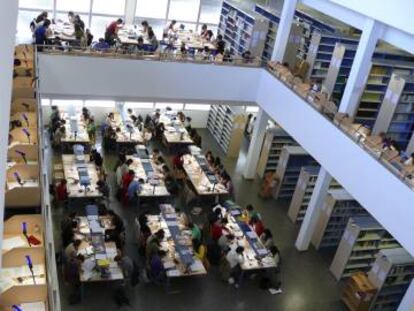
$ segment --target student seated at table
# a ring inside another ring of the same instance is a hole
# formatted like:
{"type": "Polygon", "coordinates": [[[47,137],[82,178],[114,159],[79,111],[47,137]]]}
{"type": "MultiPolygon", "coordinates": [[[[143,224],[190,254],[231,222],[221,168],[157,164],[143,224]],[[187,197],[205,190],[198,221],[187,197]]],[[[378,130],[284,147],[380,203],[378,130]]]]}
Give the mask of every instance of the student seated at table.
{"type": "Polygon", "coordinates": [[[30,29],[31,29],[33,33],[36,29],[37,28],[42,25],[44,21],[48,18],[48,13],[47,11],[43,11],[35,18],[31,21],[30,25],[30,29]]]}
{"type": "Polygon", "coordinates": [[[139,180],[133,179],[135,180],[132,180],[128,187],[127,196],[128,203],[132,206],[136,204],[137,204],[138,198],[138,196],[142,189],[142,185],[145,183],[143,179],[141,177],[139,180]]]}
{"type": "Polygon", "coordinates": [[[161,251],[161,242],[163,241],[165,237],[165,233],[163,229],[159,229],[156,233],[153,234],[147,239],[146,244],[145,255],[147,264],[149,265],[153,256],[157,254],[160,249],[161,251]]]}
{"type": "Polygon", "coordinates": [[[223,36],[219,34],[216,39],[215,44],[216,50],[218,54],[224,55],[226,43],[225,42],[223,39],[223,36]]]}
{"type": "Polygon", "coordinates": [[[98,167],[96,168],[101,168],[103,164],[103,159],[100,153],[94,148],[92,148],[90,154],[90,161],[96,163],[94,164],[98,167]]]}
{"type": "Polygon", "coordinates": [[[144,128],[148,130],[153,133],[155,130],[155,123],[158,123],[159,117],[160,115],[156,113],[155,113],[153,117],[147,115],[144,122],[144,128]]]}
{"type": "Polygon", "coordinates": [[[165,281],[166,277],[166,271],[164,267],[162,259],[166,256],[167,253],[163,250],[158,250],[151,258],[149,262],[150,272],[150,278],[153,282],[157,283],[161,283],[165,281]]]}
{"type": "Polygon", "coordinates": [[[66,138],[66,128],[65,126],[61,126],[54,132],[53,139],[53,147],[56,148],[60,148],[61,146],[62,140],[65,136],[66,138]]]}
{"type": "Polygon", "coordinates": [[[81,19],[80,15],[76,14],[74,18],[74,23],[75,27],[77,23],[81,29],[83,33],[85,30],[85,24],[83,20],[81,19]]]}
{"type": "Polygon", "coordinates": [[[234,189],[232,181],[230,176],[225,172],[222,175],[221,182],[225,187],[227,192],[228,192],[230,197],[232,197],[234,194],[234,189]]]}
{"type": "Polygon", "coordinates": [[[228,225],[228,220],[225,218],[223,218],[219,220],[212,224],[211,229],[211,237],[213,241],[217,242],[219,239],[223,234],[223,230],[228,231],[228,230],[226,227],[227,223],[228,225]]]}
{"type": "Polygon", "coordinates": [[[164,40],[165,38],[174,37],[177,31],[175,28],[176,22],[177,24],[176,20],[172,20],[171,22],[167,24],[163,31],[163,36],[164,40]]]}
{"type": "Polygon", "coordinates": [[[251,52],[248,50],[242,53],[242,58],[244,63],[248,63],[252,62],[253,58],[251,52]]]}
{"type": "Polygon", "coordinates": [[[160,155],[160,150],[158,148],[154,148],[152,152],[152,153],[151,157],[152,161],[157,161],[157,160],[160,155]]]}
{"type": "Polygon", "coordinates": [[[116,134],[115,130],[111,127],[106,127],[105,130],[103,139],[103,143],[105,150],[114,150],[116,145],[116,134]]]}
{"type": "Polygon", "coordinates": [[[88,121],[87,122],[87,132],[92,143],[95,143],[96,139],[96,127],[95,122],[93,117],[90,117],[88,121]]]}
{"type": "Polygon", "coordinates": [[[226,254],[230,250],[231,246],[235,240],[235,236],[232,234],[223,234],[218,240],[217,242],[223,253],[226,254]]]}
{"type": "Polygon", "coordinates": [[[150,52],[155,52],[158,48],[159,44],[154,32],[151,26],[150,28],[149,26],[148,31],[148,40],[151,46],[150,52]]]}
{"type": "Polygon", "coordinates": [[[273,240],[273,236],[270,230],[266,228],[260,236],[260,240],[265,247],[269,249],[271,247],[274,245],[273,240]]]}
{"type": "Polygon", "coordinates": [[[185,42],[181,42],[180,49],[180,53],[182,56],[186,56],[187,52],[188,52],[185,42]]]}
{"type": "Polygon", "coordinates": [[[76,258],[76,257],[78,254],[79,248],[82,242],[81,240],[77,239],[69,244],[65,249],[64,253],[66,257],[67,261],[68,260],[72,258],[76,258]]]}
{"type": "Polygon", "coordinates": [[[201,31],[200,36],[202,39],[206,39],[208,28],[207,24],[203,24],[201,28],[201,31]]]}
{"type": "Polygon", "coordinates": [[[63,206],[66,204],[68,197],[69,191],[68,193],[67,185],[67,181],[66,179],[62,179],[58,184],[55,189],[56,197],[59,206],[63,206]]]}
{"type": "Polygon", "coordinates": [[[183,170],[184,161],[183,158],[184,154],[185,153],[181,152],[180,153],[174,156],[172,160],[173,168],[179,170],[183,170]]]}
{"type": "Polygon", "coordinates": [[[108,183],[103,179],[99,179],[97,183],[97,190],[101,193],[104,198],[109,198],[110,193],[110,189],[108,183]]]}
{"type": "Polygon", "coordinates": [[[210,266],[210,265],[209,261],[207,257],[207,248],[201,241],[201,240],[196,239],[192,239],[192,243],[194,252],[194,256],[201,261],[205,269],[208,270],[210,266]]]}
{"type": "Polygon", "coordinates": [[[76,40],[72,43],[73,46],[84,47],[86,46],[86,41],[85,36],[84,29],[82,29],[81,24],[75,22],[74,27],[74,31],[73,35],[74,35],[76,40]]]}
{"type": "Polygon", "coordinates": [[[90,30],[91,29],[86,29],[85,32],[85,39],[87,47],[90,47],[93,41],[94,36],[93,35],[90,30]]]}
{"type": "MultiPolygon", "coordinates": [[[[48,43],[49,27],[51,23],[51,21],[47,19],[46,19],[41,26],[37,27],[34,33],[35,40],[35,44],[38,45],[45,45],[48,43]]],[[[44,49],[41,47],[37,48],[41,51],[44,49]]]]}
{"type": "Polygon", "coordinates": [[[240,279],[242,272],[241,266],[244,262],[244,247],[235,245],[230,250],[226,255],[226,259],[229,265],[230,271],[230,278],[228,279],[228,283],[230,284],[234,284],[235,288],[239,288],[240,279]]]}
{"type": "Polygon", "coordinates": [[[158,156],[156,160],[154,160],[154,164],[155,168],[158,172],[162,172],[164,164],[165,166],[166,164],[164,158],[162,156],[158,156]]]}
{"type": "Polygon", "coordinates": [[[62,247],[65,248],[74,240],[74,230],[76,230],[78,223],[76,219],[76,212],[73,212],[63,218],[60,225],[61,229],[61,235],[62,247]]]}
{"type": "Polygon", "coordinates": [[[221,164],[222,165],[220,157],[217,156],[216,158],[215,156],[212,167],[216,174],[219,172],[220,168],[221,164]]]}
{"type": "Polygon", "coordinates": [[[129,171],[129,167],[133,164],[133,160],[131,159],[129,159],[117,167],[116,172],[116,183],[118,187],[122,187],[122,179],[125,174],[129,171]]]}
{"type": "Polygon", "coordinates": [[[146,51],[144,42],[144,38],[141,36],[139,36],[137,40],[137,44],[134,48],[133,52],[136,53],[141,54],[145,52],[146,51]]]}
{"type": "Polygon", "coordinates": [[[205,155],[207,161],[210,166],[213,166],[214,160],[215,160],[213,155],[211,151],[209,150],[208,150],[205,155]]]}
{"type": "Polygon", "coordinates": [[[195,240],[193,239],[200,241],[202,240],[202,233],[200,227],[192,222],[191,221],[188,225],[188,227],[191,231],[192,239],[195,240]]]}
{"type": "Polygon", "coordinates": [[[161,122],[157,124],[155,128],[155,136],[157,140],[161,141],[165,130],[165,127],[163,123],[161,122]]]}
{"type": "Polygon", "coordinates": [[[123,274],[124,278],[124,283],[126,284],[131,281],[132,276],[134,271],[134,263],[132,259],[127,255],[123,252],[120,252],[120,254],[114,257],[114,261],[117,263],[121,270],[123,274]]]}
{"type": "Polygon", "coordinates": [[[259,237],[263,234],[264,230],[264,226],[262,221],[256,216],[252,216],[249,222],[249,223],[252,228],[256,233],[259,237]]]}
{"type": "Polygon", "coordinates": [[[83,120],[86,122],[91,118],[91,114],[88,108],[84,107],[82,108],[82,112],[81,112],[83,120]]]}
{"type": "Polygon", "coordinates": [[[148,35],[148,31],[149,25],[148,21],[145,20],[141,22],[141,26],[142,26],[141,32],[144,37],[147,37],[148,35]]]}
{"type": "Polygon", "coordinates": [[[121,28],[123,24],[123,20],[120,18],[115,21],[111,22],[106,29],[105,34],[105,40],[110,46],[115,45],[116,41],[116,40],[118,37],[118,32],[119,28],[121,28]]]}
{"type": "Polygon", "coordinates": [[[253,205],[249,204],[248,204],[245,209],[245,211],[247,215],[247,216],[250,220],[253,216],[254,217],[260,218],[260,216],[258,212],[254,209],[253,205]]]}
{"type": "Polygon", "coordinates": [[[223,62],[232,62],[233,60],[233,58],[230,50],[226,49],[223,55],[223,62]]]}
{"type": "Polygon", "coordinates": [[[97,40],[99,41],[92,44],[92,50],[99,51],[105,51],[109,49],[110,47],[110,45],[106,42],[104,38],[100,38],[97,40]]]}

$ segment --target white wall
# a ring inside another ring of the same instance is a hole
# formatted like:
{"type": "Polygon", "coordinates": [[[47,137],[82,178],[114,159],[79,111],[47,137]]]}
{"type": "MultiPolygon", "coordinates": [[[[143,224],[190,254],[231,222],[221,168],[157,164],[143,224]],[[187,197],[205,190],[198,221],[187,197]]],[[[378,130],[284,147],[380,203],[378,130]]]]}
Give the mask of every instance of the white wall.
{"type": "Polygon", "coordinates": [[[200,65],[188,63],[160,62],[137,60],[116,60],[109,58],[98,58],[50,55],[40,54],[38,66],[42,77],[40,88],[41,94],[51,98],[64,94],[68,96],[98,96],[109,99],[148,101],[171,101],[182,102],[190,98],[192,102],[227,102],[239,104],[250,104],[255,102],[255,94],[250,91],[258,88],[258,81],[257,76],[260,69],[224,66],[200,65]],[[237,83],[234,83],[234,77],[237,77],[237,83]]]}
{"type": "Polygon", "coordinates": [[[41,56],[40,63],[41,92],[91,96],[102,95],[157,97],[191,102],[198,101],[202,102],[227,100],[233,102],[244,100],[255,101],[277,122],[291,135],[337,180],[410,252],[414,255],[414,241],[412,234],[414,227],[414,192],[326,119],[284,85],[263,69],[235,68],[220,66],[115,60],[83,57],[41,56]],[[131,79],[119,80],[120,74],[131,79]],[[104,71],[103,64],[108,72],[102,77],[104,71]],[[138,79],[132,79],[135,74],[138,79]]]}

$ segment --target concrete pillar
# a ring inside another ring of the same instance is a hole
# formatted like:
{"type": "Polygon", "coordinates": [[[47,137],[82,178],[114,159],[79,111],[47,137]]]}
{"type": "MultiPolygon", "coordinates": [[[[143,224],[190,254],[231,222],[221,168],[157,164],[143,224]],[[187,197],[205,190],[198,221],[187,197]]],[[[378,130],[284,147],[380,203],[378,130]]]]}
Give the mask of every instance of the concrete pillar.
{"type": "Polygon", "coordinates": [[[364,90],[365,84],[371,69],[371,60],[378,40],[383,33],[384,25],[372,19],[367,18],[362,29],[362,33],[347,82],[341,102],[338,111],[347,113],[351,116],[355,116],[359,105],[360,96],[361,96],[364,90]]]}
{"type": "Polygon", "coordinates": [[[280,22],[278,26],[276,38],[274,47],[272,55],[272,61],[277,61],[282,62],[283,60],[287,45],[289,40],[290,32],[297,3],[297,0],[291,0],[287,1],[284,1],[283,8],[281,13],[280,22]]]}
{"type": "Polygon", "coordinates": [[[243,175],[245,179],[253,179],[255,176],[258,163],[260,156],[261,149],[263,142],[269,118],[267,114],[260,108],[256,116],[256,120],[254,124],[254,127],[248,152],[246,159],[245,169],[244,167],[243,175]]]}
{"type": "MultiPolygon", "coordinates": [[[[8,132],[10,116],[10,110],[13,75],[13,69],[14,49],[17,25],[18,1],[12,0],[7,0],[2,2],[0,13],[0,36],[2,39],[0,45],[0,67],[2,72],[0,75],[0,123],[3,129],[0,133],[0,162],[2,168],[0,172],[0,249],[2,249],[4,219],[5,197],[6,166],[8,145],[8,132]]],[[[1,264],[2,256],[0,256],[0,268],[1,264]]]]}
{"type": "Polygon", "coordinates": [[[134,23],[135,15],[136,10],[137,0],[126,0],[125,5],[125,23],[128,24],[132,24],[134,23]]]}
{"type": "Polygon", "coordinates": [[[312,236],[315,230],[322,206],[330,186],[332,180],[332,176],[322,167],[321,168],[315,185],[312,196],[310,201],[303,221],[295,244],[296,248],[300,251],[304,251],[308,249],[312,236]]]}
{"type": "Polygon", "coordinates": [[[412,280],[411,283],[404,296],[403,299],[400,304],[397,311],[410,311],[414,310],[414,280],[412,280]]]}

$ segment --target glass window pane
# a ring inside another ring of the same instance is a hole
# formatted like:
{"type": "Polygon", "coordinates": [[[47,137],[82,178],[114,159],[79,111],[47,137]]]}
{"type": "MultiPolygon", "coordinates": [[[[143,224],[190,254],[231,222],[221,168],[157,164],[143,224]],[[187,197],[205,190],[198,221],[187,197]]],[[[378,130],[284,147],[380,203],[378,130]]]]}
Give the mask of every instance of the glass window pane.
{"type": "Polygon", "coordinates": [[[196,22],[197,20],[199,7],[200,5],[200,0],[171,0],[170,5],[169,14],[168,18],[171,19],[186,21],[191,21],[196,22]]]}
{"type": "Polygon", "coordinates": [[[257,113],[259,111],[259,107],[257,106],[246,106],[246,112],[255,113],[257,113]]]}
{"type": "Polygon", "coordinates": [[[85,106],[88,107],[109,108],[115,108],[115,101],[103,100],[86,100],[85,102],[85,106]]]}
{"type": "Polygon", "coordinates": [[[200,18],[200,23],[204,23],[217,24],[219,23],[220,12],[221,12],[222,1],[218,0],[202,0],[200,18]]]}
{"type": "Polygon", "coordinates": [[[104,38],[106,27],[113,21],[117,19],[116,17],[108,17],[96,16],[92,16],[90,29],[92,34],[94,35],[94,39],[96,42],[100,38],[104,38]]]}
{"type": "Polygon", "coordinates": [[[206,104],[185,104],[185,110],[202,111],[209,111],[210,109],[210,105],[206,104]]]}
{"type": "MultiPolygon", "coordinates": [[[[57,13],[56,16],[56,20],[61,20],[63,22],[69,22],[67,13],[57,13]]],[[[79,14],[81,19],[85,24],[85,27],[88,28],[89,28],[89,15],[81,14],[79,14]]]]}
{"type": "Polygon", "coordinates": [[[179,103],[156,103],[155,106],[155,108],[162,109],[167,109],[165,108],[169,107],[173,110],[182,110],[184,105],[179,103]]]}
{"type": "Polygon", "coordinates": [[[130,108],[135,108],[148,109],[152,109],[154,107],[154,103],[152,102],[125,102],[125,106],[127,109],[130,108]]]}
{"type": "Polygon", "coordinates": [[[46,98],[42,98],[41,101],[41,105],[44,106],[50,106],[51,102],[51,100],[46,98]]]}
{"type": "Polygon", "coordinates": [[[53,0],[20,0],[19,3],[19,7],[22,8],[38,9],[49,10],[53,10],[53,0]]]}
{"type": "Polygon", "coordinates": [[[75,13],[80,12],[89,12],[90,8],[90,0],[56,0],[56,9],[59,11],[74,11],[75,13]]]}
{"type": "Polygon", "coordinates": [[[51,104],[52,106],[65,107],[80,107],[83,105],[83,101],[81,100],[55,100],[57,99],[53,100],[52,99],[51,104]]]}
{"type": "Polygon", "coordinates": [[[125,0],[94,0],[93,2],[92,13],[106,14],[111,15],[124,15],[125,13],[125,0]]]}
{"type": "Polygon", "coordinates": [[[167,10],[167,6],[168,0],[137,0],[136,15],[137,16],[141,17],[154,18],[165,18],[167,10]]]}
{"type": "Polygon", "coordinates": [[[32,33],[30,28],[30,24],[32,20],[38,16],[41,12],[19,10],[18,15],[17,27],[17,31],[16,38],[18,43],[28,43],[32,42],[32,33]]]}

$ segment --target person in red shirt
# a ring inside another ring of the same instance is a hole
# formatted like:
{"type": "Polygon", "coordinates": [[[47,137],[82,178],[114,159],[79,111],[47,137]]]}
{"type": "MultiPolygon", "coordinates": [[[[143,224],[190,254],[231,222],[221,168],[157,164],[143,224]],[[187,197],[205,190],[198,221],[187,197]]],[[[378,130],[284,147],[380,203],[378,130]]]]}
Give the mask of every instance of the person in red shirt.
{"type": "Polygon", "coordinates": [[[133,180],[135,176],[135,172],[133,170],[129,170],[128,172],[123,175],[122,180],[122,198],[124,205],[127,205],[128,200],[127,195],[129,185],[133,180]]]}
{"type": "Polygon", "coordinates": [[[123,20],[120,18],[108,25],[105,32],[105,41],[111,46],[115,44],[115,40],[117,39],[117,34],[118,30],[121,26],[123,24],[123,20]]]}
{"type": "Polygon", "coordinates": [[[253,229],[259,237],[261,236],[265,229],[263,223],[257,216],[252,216],[250,220],[250,224],[253,229]]]}
{"type": "Polygon", "coordinates": [[[67,183],[66,179],[62,179],[55,189],[56,193],[56,197],[60,205],[64,204],[67,201],[68,197],[67,183]]]}
{"type": "Polygon", "coordinates": [[[224,226],[226,226],[228,222],[226,218],[224,218],[212,224],[211,229],[211,236],[214,241],[218,241],[218,240],[223,234],[223,230],[228,231],[228,229],[224,226]]]}

